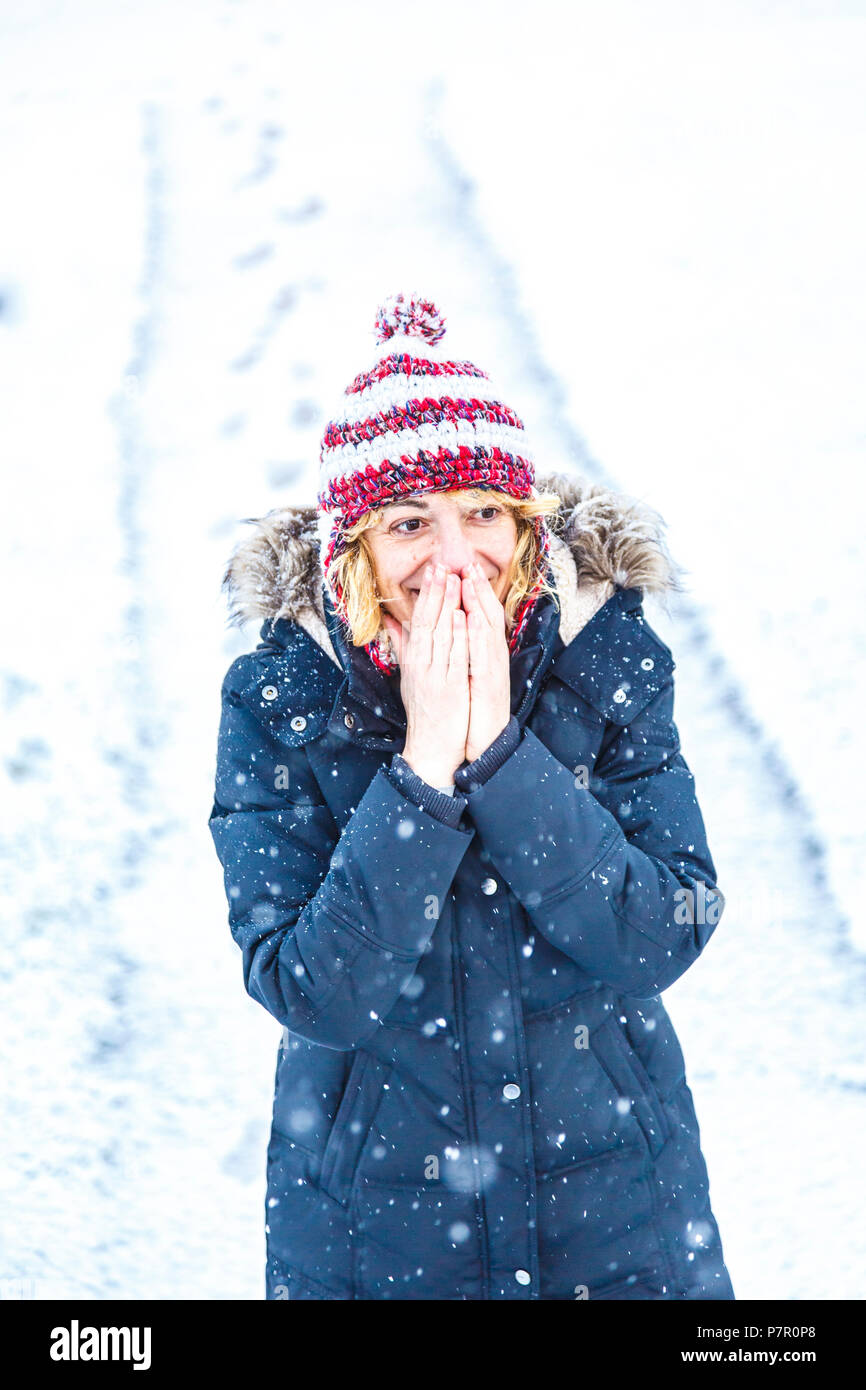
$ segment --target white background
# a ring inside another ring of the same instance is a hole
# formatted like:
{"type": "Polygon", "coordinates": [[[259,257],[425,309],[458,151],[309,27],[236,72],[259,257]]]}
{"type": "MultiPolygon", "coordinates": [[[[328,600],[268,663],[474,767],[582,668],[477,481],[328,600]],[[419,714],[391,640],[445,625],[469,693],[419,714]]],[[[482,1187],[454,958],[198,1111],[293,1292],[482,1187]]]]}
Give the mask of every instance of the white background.
{"type": "Polygon", "coordinates": [[[686,1053],[725,1253],[738,1298],[862,1298],[866,1240],[860,1205],[866,1071],[862,1045],[866,939],[862,798],[866,650],[860,546],[864,452],[864,5],[683,0],[395,5],[7,0],[0,13],[0,441],[6,487],[3,515],[2,763],[7,820],[0,853],[3,1138],[0,1292],[48,1298],[263,1298],[264,1166],[279,1026],[246,996],[209,830],[221,678],[231,659],[259,639],[227,629],[220,579],[245,517],[315,497],[318,438],[345,383],[368,364],[376,306],[387,293],[414,288],[436,300],[449,322],[447,345],[488,369],[541,445],[536,469],[569,468],[646,500],[667,518],[670,550],[688,568],[689,590],[669,611],[645,610],[678,659],[677,718],[728,907],[704,957],[664,996],[686,1053]]]}

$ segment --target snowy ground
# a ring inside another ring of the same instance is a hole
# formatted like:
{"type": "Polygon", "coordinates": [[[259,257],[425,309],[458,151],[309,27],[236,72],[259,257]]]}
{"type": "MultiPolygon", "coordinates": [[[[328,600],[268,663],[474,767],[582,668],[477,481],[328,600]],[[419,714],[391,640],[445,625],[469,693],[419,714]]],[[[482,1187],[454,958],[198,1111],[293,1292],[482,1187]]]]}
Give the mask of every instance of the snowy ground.
{"type": "Polygon", "coordinates": [[[284,501],[313,499],[320,426],[372,343],[371,320],[382,294],[415,286],[439,300],[455,349],[492,370],[547,452],[539,467],[573,468],[646,498],[669,519],[671,549],[690,569],[690,593],[668,613],[646,609],[678,657],[678,721],[700,793],[728,909],[705,957],[664,996],[684,1043],[728,1265],[739,1298],[861,1298],[866,1244],[859,1202],[866,1085],[862,1043],[866,958],[859,772],[864,765],[862,589],[857,494],[866,429],[857,373],[863,356],[862,66],[866,21],[858,4],[676,3],[392,5],[7,0],[0,16],[0,152],[4,180],[0,272],[0,429],[9,490],[2,541],[6,631],[0,665],[8,827],[0,848],[5,951],[0,973],[4,1123],[0,1296],[261,1299],[265,1151],[279,1027],[246,996],[208,826],[222,673],[258,633],[228,633],[218,582],[242,521],[284,501]]]}

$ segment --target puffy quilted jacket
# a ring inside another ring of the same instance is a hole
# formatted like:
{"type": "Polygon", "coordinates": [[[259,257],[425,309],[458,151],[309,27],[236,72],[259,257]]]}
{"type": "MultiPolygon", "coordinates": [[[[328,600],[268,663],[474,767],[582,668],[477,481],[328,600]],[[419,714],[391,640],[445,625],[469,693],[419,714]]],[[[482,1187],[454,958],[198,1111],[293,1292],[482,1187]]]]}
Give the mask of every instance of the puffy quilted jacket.
{"type": "Polygon", "coordinates": [[[555,478],[564,501],[554,554],[557,597],[538,603],[512,665],[512,722],[480,759],[459,769],[453,798],[425,785],[400,757],[406,726],[398,685],[350,643],[319,582],[313,508],[272,512],[233,557],[226,579],[241,616],[264,616],[258,647],[233,661],[223,683],[211,834],[224,871],[231,932],[241,951],[246,989],[281,1025],[267,1166],[267,1298],[312,1299],[732,1299],[683,1054],[660,995],[697,959],[714,930],[723,904],[692,779],[673,719],[674,657],[645,619],[642,596],[672,583],[651,525],[616,495],[571,484],[555,478]]]}

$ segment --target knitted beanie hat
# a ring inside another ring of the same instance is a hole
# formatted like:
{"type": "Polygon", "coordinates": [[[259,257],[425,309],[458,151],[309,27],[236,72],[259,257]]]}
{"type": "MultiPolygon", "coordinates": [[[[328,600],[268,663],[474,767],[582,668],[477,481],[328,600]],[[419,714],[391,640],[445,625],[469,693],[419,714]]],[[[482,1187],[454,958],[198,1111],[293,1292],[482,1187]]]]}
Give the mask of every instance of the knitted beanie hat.
{"type": "MultiPolygon", "coordinates": [[[[320,452],[320,480],[317,500],[320,567],[336,611],[347,621],[343,590],[329,579],[330,566],[345,547],[344,533],[367,511],[421,492],[475,487],[499,490],[519,500],[537,496],[534,468],[521,419],[502,400],[487,374],[469,360],[455,360],[439,346],[445,334],[445,319],[433,303],[420,297],[397,294],[381,304],[376,317],[377,360],[347,386],[337,414],[325,429],[320,452]]],[[[534,517],[539,560],[535,582],[517,614],[509,641],[510,651],[516,651],[549,565],[549,534],[543,516],[534,517]]],[[[385,626],[365,648],[376,666],[389,674],[397,668],[385,626]]]]}

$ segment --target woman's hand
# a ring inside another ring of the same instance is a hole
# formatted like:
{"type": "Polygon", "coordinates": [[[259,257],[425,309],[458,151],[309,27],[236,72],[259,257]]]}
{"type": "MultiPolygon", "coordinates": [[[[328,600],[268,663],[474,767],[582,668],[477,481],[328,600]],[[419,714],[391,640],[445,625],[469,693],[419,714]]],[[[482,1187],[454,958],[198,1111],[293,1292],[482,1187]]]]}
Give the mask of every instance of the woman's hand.
{"type": "Polygon", "coordinates": [[[490,746],[507,725],[511,715],[510,659],[505,627],[505,610],[480,566],[474,563],[468,567],[462,581],[463,604],[467,614],[469,658],[470,719],[465,754],[467,761],[473,761],[490,746]]]}
{"type": "Polygon", "coordinates": [[[430,564],[425,572],[408,631],[390,615],[383,613],[383,622],[395,648],[400,668],[401,696],[407,716],[407,734],[402,756],[411,768],[429,784],[436,787],[452,784],[454,773],[465,758],[470,708],[467,631],[467,614],[460,608],[461,588],[460,576],[453,572],[447,575],[443,566],[430,564]]]}

